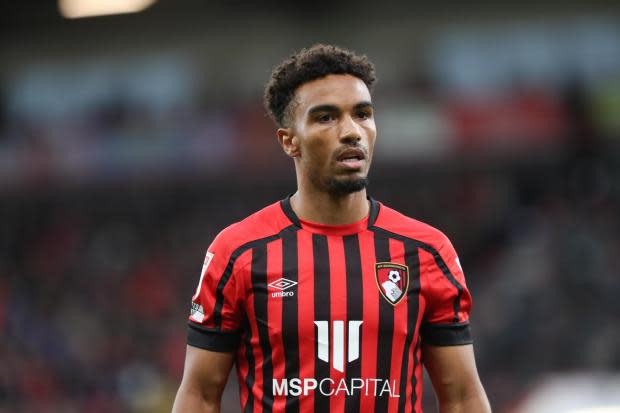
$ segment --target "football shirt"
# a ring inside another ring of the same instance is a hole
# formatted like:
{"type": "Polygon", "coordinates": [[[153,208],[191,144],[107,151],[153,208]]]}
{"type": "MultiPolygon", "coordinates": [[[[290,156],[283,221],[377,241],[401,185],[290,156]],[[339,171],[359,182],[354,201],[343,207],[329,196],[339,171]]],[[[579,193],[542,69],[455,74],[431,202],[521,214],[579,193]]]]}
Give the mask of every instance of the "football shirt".
{"type": "Polygon", "coordinates": [[[388,412],[421,412],[422,379],[421,342],[437,346],[471,344],[469,321],[471,299],[457,255],[447,237],[437,229],[406,216],[370,198],[369,216],[352,224],[332,226],[303,221],[296,216],[287,197],[222,230],[208,249],[197,290],[193,296],[187,344],[212,351],[235,352],[242,412],[388,412]]]}

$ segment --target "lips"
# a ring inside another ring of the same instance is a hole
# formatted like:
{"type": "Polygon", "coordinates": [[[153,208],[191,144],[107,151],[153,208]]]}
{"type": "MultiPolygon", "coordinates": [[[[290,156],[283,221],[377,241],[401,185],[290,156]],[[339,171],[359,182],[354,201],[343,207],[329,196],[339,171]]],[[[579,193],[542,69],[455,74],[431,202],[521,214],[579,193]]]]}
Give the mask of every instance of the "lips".
{"type": "Polygon", "coordinates": [[[340,162],[353,161],[361,161],[366,159],[365,152],[360,148],[347,148],[337,155],[336,160],[340,162]]]}
{"type": "Polygon", "coordinates": [[[345,149],[338,153],[335,159],[340,166],[342,168],[349,171],[358,171],[362,169],[364,165],[366,158],[366,152],[359,147],[350,147],[345,149]]]}

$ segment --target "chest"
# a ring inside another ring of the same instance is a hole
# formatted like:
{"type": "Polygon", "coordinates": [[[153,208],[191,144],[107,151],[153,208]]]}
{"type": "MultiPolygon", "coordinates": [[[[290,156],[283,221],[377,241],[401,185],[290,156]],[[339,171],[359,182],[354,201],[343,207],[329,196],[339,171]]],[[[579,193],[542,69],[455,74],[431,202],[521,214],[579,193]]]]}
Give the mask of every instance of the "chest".
{"type": "Polygon", "coordinates": [[[286,244],[265,248],[262,266],[255,265],[249,273],[246,310],[249,319],[254,320],[259,328],[268,331],[270,336],[279,337],[297,335],[300,341],[307,340],[315,341],[325,338],[349,337],[352,341],[355,337],[376,338],[386,334],[398,339],[418,330],[421,309],[419,273],[416,251],[408,251],[404,245],[396,240],[372,238],[368,243],[361,237],[316,237],[306,245],[309,250],[297,249],[287,255],[286,244]]]}

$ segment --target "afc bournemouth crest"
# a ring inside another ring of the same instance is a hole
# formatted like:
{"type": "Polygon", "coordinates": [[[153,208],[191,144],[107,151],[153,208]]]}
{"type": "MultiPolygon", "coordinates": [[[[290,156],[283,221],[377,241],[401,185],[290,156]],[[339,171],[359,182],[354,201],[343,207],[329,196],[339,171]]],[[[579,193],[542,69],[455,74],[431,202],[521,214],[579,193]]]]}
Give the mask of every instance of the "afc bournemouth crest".
{"type": "Polygon", "coordinates": [[[399,303],[405,296],[409,285],[409,271],[408,267],[403,265],[389,262],[381,262],[375,264],[375,274],[378,287],[381,294],[390,304],[395,305],[399,303]]]}

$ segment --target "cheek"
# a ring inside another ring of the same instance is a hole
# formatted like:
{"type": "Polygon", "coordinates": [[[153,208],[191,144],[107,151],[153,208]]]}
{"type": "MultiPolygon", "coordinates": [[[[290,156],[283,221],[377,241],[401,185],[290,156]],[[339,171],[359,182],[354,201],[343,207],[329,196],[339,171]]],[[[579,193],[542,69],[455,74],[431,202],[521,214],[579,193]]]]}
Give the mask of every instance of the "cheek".
{"type": "Polygon", "coordinates": [[[376,135],[376,125],[374,119],[373,119],[366,125],[366,129],[369,136],[375,137],[376,135]]]}
{"type": "Polygon", "coordinates": [[[330,158],[331,154],[331,148],[329,147],[328,140],[323,137],[316,137],[309,137],[305,142],[304,148],[305,152],[306,158],[311,161],[315,164],[324,164],[328,162],[330,158]]]}
{"type": "Polygon", "coordinates": [[[375,143],[376,137],[376,131],[374,123],[371,124],[373,125],[369,125],[366,129],[366,134],[367,132],[369,150],[372,152],[375,143]]]}

